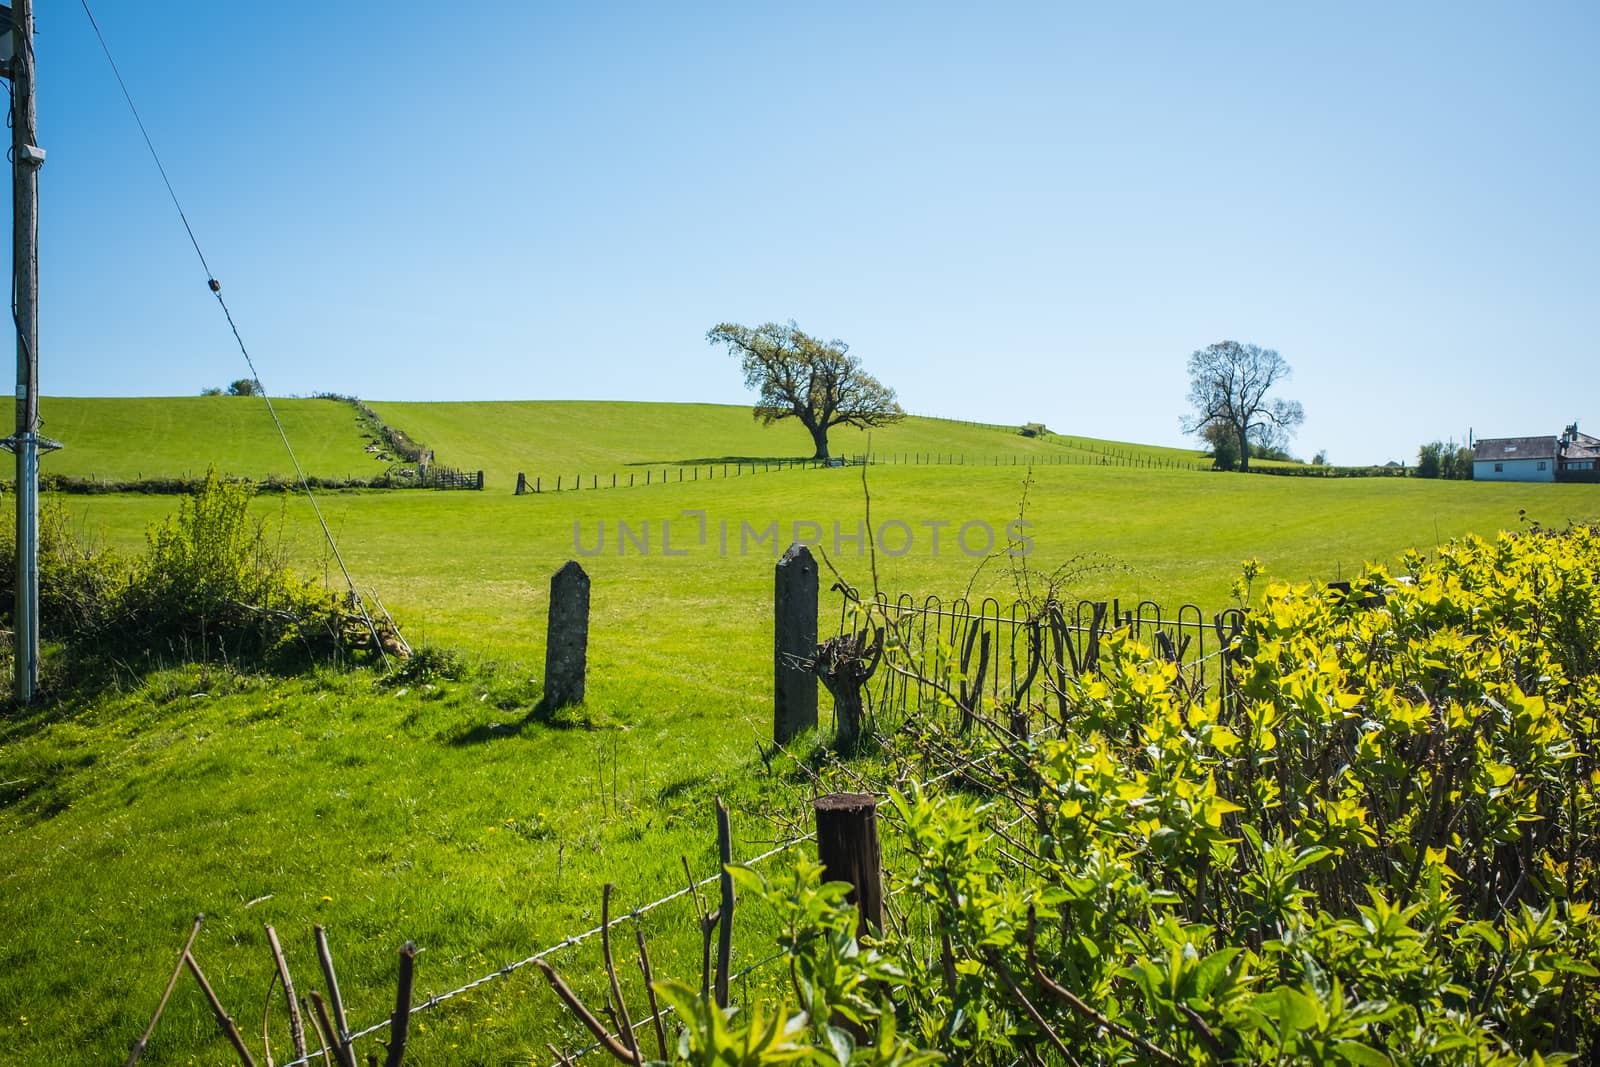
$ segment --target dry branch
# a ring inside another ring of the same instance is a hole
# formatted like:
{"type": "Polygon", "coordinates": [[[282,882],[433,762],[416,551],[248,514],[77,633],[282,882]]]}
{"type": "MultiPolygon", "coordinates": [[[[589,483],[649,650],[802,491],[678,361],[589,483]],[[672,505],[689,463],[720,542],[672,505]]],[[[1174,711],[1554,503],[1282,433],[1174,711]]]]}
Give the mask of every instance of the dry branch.
{"type": "Polygon", "coordinates": [[[606,883],[603,888],[601,929],[602,953],[611,991],[619,1018],[618,1030],[622,1040],[629,1053],[628,1062],[638,1067],[642,1067],[643,1060],[639,1053],[636,1037],[633,1032],[632,1023],[617,974],[610,939],[610,897],[615,887],[613,883],[606,883]]]}
{"type": "Polygon", "coordinates": [[[403,1060],[409,1031],[409,1022],[414,980],[415,961],[418,951],[414,942],[408,941],[399,949],[399,971],[397,985],[396,1003],[390,1026],[392,1036],[385,1060],[385,1067],[400,1067],[403,1060]]]}
{"type": "Polygon", "coordinates": [[[338,1067],[358,1067],[353,1054],[345,1043],[337,1037],[337,1032],[329,1015],[328,1006],[318,992],[314,990],[309,994],[321,1044],[323,1045],[325,1057],[330,1051],[338,1067]]]}
{"type": "Polygon", "coordinates": [[[265,930],[274,960],[279,980],[283,987],[287,1006],[291,1040],[296,1058],[303,1059],[307,1057],[307,1049],[304,1030],[304,1022],[300,1013],[298,1002],[284,953],[274,928],[270,925],[266,925],[265,930]]]}
{"type": "Polygon", "coordinates": [[[665,1062],[668,1057],[667,1044],[661,1014],[653,984],[653,976],[648,952],[642,927],[636,923],[635,930],[639,953],[639,963],[646,991],[651,1014],[651,1020],[657,1040],[660,1059],[665,1062]]]}
{"type": "Polygon", "coordinates": [[[330,1035],[349,1067],[356,1067],[348,1036],[350,1032],[335,971],[334,964],[325,928],[316,924],[314,932],[317,953],[327,986],[332,1014],[332,1022],[337,1029],[330,1029],[330,1035]]]}
{"type": "Polygon", "coordinates": [[[542,959],[535,959],[534,964],[546,977],[554,991],[606,1051],[621,1062],[634,1063],[631,1052],[617,1040],[583,1003],[581,999],[571,990],[552,966],[542,959]]]}
{"type": "Polygon", "coordinates": [[[255,1061],[244,1042],[234,1021],[227,1012],[201,970],[193,955],[186,951],[183,960],[200,986],[220,1026],[236,1051],[242,1067],[256,1067],[255,1061]]]}
{"type": "Polygon", "coordinates": [[[148,1026],[135,1045],[123,1067],[134,1067],[142,1056],[173,991],[204,920],[204,913],[195,915],[192,928],[153,1016],[148,1026]]]}

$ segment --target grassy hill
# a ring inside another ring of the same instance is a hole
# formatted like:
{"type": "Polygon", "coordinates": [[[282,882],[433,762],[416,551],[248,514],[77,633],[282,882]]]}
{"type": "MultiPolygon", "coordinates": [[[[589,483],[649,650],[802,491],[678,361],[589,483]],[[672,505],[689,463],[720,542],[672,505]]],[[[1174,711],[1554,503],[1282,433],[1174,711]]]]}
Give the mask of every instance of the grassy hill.
{"type": "MultiPolygon", "coordinates": [[[[812,456],[810,435],[793,419],[765,427],[754,419],[748,406],[600,401],[508,401],[451,403],[369,402],[383,419],[433,448],[440,462],[464,469],[485,471],[490,488],[511,488],[519,471],[553,485],[556,475],[610,478],[610,474],[636,472],[642,481],[644,469],[812,456]]],[[[971,464],[992,457],[1064,457],[1095,461],[1107,451],[1184,463],[1202,462],[1199,452],[1059,436],[1024,438],[1015,427],[999,427],[923,417],[910,417],[895,425],[871,431],[871,449],[878,457],[966,457],[971,464]]],[[[829,435],[833,455],[848,456],[867,452],[868,433],[851,427],[837,427],[829,435]]]]}
{"type": "MultiPolygon", "coordinates": [[[[67,447],[42,457],[41,473],[119,481],[202,474],[210,463],[226,474],[255,478],[292,475],[294,469],[262,398],[224,396],[107,398],[44,397],[40,400],[46,435],[62,441],[67,447]]],[[[277,399],[273,403],[305,472],[325,477],[376,477],[389,465],[365,451],[354,411],[344,403],[318,399],[277,399]]]]}
{"type": "MultiPolygon", "coordinates": [[[[508,492],[520,471],[553,485],[556,478],[626,476],[647,469],[810,457],[810,436],[793,420],[763,427],[745,406],[581,401],[452,402],[446,403],[384,402],[371,405],[384,420],[434,450],[437,462],[466,470],[485,470],[489,489],[508,492]]],[[[68,446],[43,458],[42,473],[122,481],[201,474],[211,462],[226,474],[255,478],[293,473],[289,458],[261,399],[236,397],[46,398],[41,402],[47,433],[68,446]]],[[[871,434],[871,449],[882,461],[986,462],[990,459],[1089,462],[1130,458],[1188,464],[1204,461],[1199,452],[1063,436],[1024,438],[1016,429],[914,416],[871,434]]],[[[343,403],[317,399],[285,399],[273,401],[305,472],[325,477],[374,477],[388,465],[367,451],[353,412],[343,403]]],[[[843,426],[830,434],[834,455],[849,456],[867,451],[868,434],[843,426]]]]}

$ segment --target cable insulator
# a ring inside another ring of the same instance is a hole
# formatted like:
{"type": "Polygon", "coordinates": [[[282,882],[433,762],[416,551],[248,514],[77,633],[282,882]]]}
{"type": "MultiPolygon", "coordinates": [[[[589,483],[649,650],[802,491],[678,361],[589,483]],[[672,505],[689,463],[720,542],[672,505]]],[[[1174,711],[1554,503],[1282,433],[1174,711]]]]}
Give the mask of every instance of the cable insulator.
{"type": "Polygon", "coordinates": [[[208,286],[213,293],[220,293],[221,287],[219,281],[214,278],[210,278],[208,281],[208,286]]]}

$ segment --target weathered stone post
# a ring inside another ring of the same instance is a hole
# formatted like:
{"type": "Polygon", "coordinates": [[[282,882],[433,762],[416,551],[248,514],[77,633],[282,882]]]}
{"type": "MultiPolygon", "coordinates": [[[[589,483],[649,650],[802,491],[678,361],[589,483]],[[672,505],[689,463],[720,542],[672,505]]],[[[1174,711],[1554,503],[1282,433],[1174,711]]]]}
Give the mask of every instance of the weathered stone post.
{"type": "Polygon", "coordinates": [[[525,495],[528,491],[528,486],[524,472],[519,471],[514,495],[525,495]]]}
{"type": "Polygon", "coordinates": [[[805,731],[816,728],[818,720],[818,679],[811,666],[817,651],[818,615],[818,572],[816,563],[808,548],[800,544],[792,544],[775,566],[775,609],[774,740],[780,744],[805,731]]]}
{"type": "Polygon", "coordinates": [[[590,578],[576,561],[568,561],[551,578],[548,616],[544,692],[546,709],[551,710],[582,702],[585,695],[587,641],[589,621],[590,578]]]}

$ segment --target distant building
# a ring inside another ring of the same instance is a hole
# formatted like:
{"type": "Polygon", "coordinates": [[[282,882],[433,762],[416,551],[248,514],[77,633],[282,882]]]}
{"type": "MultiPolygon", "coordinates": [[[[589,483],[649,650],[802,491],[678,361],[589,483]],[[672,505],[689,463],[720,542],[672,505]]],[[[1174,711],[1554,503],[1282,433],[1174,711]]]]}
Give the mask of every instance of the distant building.
{"type": "Polygon", "coordinates": [[[1579,432],[1575,422],[1560,437],[1544,436],[1480,439],[1475,443],[1473,455],[1473,480],[1540,482],[1600,482],[1600,439],[1579,432]]]}
{"type": "Polygon", "coordinates": [[[1581,433],[1575,423],[1569,426],[1558,444],[1558,464],[1556,481],[1600,483],[1600,438],[1581,433]]]}

